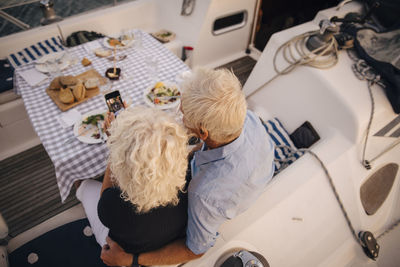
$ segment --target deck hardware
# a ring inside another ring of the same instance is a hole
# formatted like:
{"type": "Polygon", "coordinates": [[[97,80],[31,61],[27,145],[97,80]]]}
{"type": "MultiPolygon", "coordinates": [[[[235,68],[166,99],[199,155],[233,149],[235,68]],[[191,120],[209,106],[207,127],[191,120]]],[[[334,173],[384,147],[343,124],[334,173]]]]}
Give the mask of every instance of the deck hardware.
{"type": "Polygon", "coordinates": [[[195,0],[183,0],[181,11],[181,15],[184,16],[190,16],[193,12],[195,5],[195,0]]]}
{"type": "Polygon", "coordinates": [[[367,231],[363,232],[362,230],[359,234],[360,241],[361,241],[364,252],[368,257],[374,260],[378,257],[379,253],[379,246],[377,243],[377,241],[371,232],[367,231]]]}
{"type": "Polygon", "coordinates": [[[62,20],[62,18],[55,13],[54,8],[53,9],[54,4],[53,0],[41,0],[40,3],[40,8],[42,9],[43,17],[40,21],[41,24],[43,25],[47,25],[52,23],[57,22],[62,20]]]}
{"type": "Polygon", "coordinates": [[[254,255],[249,252],[245,250],[242,250],[234,254],[234,256],[240,258],[241,262],[242,260],[243,267],[264,267],[264,266],[254,255]]]}

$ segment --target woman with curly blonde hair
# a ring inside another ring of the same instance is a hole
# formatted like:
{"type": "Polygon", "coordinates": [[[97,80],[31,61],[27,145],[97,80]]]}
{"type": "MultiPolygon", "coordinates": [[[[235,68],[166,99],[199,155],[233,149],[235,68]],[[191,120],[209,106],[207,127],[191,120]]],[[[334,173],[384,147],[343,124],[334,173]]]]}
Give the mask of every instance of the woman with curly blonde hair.
{"type": "Polygon", "coordinates": [[[82,203],[98,243],[102,246],[106,244],[105,240],[107,236],[118,242],[126,252],[135,253],[135,254],[156,249],[184,235],[187,221],[187,197],[185,193],[188,149],[187,145],[188,137],[185,129],[174,120],[170,115],[154,108],[134,107],[121,112],[112,124],[108,141],[109,155],[108,166],[105,173],[103,184],[93,180],[84,180],[77,190],[77,197],[82,203]],[[97,200],[93,195],[97,195],[97,200]]]}

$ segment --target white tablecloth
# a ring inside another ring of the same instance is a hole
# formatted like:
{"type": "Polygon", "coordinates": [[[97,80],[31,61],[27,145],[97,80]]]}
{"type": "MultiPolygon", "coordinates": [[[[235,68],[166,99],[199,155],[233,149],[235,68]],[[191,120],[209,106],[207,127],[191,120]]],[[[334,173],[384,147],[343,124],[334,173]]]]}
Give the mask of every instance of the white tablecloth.
{"type": "MultiPolygon", "coordinates": [[[[62,112],[44,91],[50,82],[31,88],[18,73],[34,67],[34,63],[16,69],[14,89],[16,93],[22,96],[27,112],[34,128],[54,165],[58,185],[62,201],[66,199],[75,180],[92,178],[104,173],[108,154],[106,144],[85,144],[74,138],[72,142],[66,143],[64,142],[73,136],[72,128],[63,129],[57,120],[62,112]]],[[[127,58],[117,63],[117,67],[121,67],[123,76],[121,80],[113,82],[113,90],[119,90],[124,101],[132,100],[132,105],[144,105],[143,92],[150,85],[151,81],[146,68],[145,57],[154,56],[158,58],[158,74],[159,80],[174,81],[177,74],[189,69],[184,63],[160,43],[147,33],[143,33],[143,50],[137,50],[134,46],[117,52],[119,55],[126,54],[127,58]]],[[[105,58],[98,58],[93,54],[89,55],[81,44],[80,46],[70,48],[68,52],[80,60],[85,56],[92,61],[92,65],[84,68],[80,62],[63,70],[63,75],[77,75],[92,68],[96,69],[100,74],[104,75],[106,69],[112,67],[113,63],[105,58]]],[[[84,114],[95,109],[108,110],[102,93],[75,107],[80,113],[84,114]]],[[[102,39],[97,42],[103,43],[102,39]]]]}

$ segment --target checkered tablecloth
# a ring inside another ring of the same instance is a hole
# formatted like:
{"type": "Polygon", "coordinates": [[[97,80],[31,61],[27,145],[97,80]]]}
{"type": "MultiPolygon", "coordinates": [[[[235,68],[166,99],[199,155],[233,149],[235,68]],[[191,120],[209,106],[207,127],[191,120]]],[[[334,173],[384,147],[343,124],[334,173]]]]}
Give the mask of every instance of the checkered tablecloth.
{"type": "MultiPolygon", "coordinates": [[[[92,178],[104,173],[108,154],[106,144],[84,144],[74,137],[72,142],[66,143],[65,141],[73,137],[73,132],[72,128],[63,129],[57,120],[62,112],[44,91],[50,82],[32,88],[18,73],[27,69],[34,68],[34,64],[29,64],[16,69],[14,84],[15,92],[22,96],[27,112],[34,128],[54,165],[58,185],[62,201],[66,199],[75,180],[92,178]]],[[[145,59],[150,56],[155,56],[158,60],[158,79],[166,81],[174,81],[178,74],[189,69],[184,63],[160,43],[148,34],[143,32],[142,37],[143,49],[138,50],[135,46],[116,52],[120,55],[128,55],[127,59],[117,62],[117,67],[122,68],[122,79],[113,83],[112,90],[119,90],[123,100],[130,102],[134,105],[144,104],[143,91],[150,86],[152,82],[147,70],[145,59]]],[[[93,53],[89,54],[85,49],[83,44],[69,49],[68,53],[79,59],[78,63],[64,70],[62,75],[77,75],[93,68],[103,75],[107,68],[112,67],[113,63],[105,58],[98,58],[93,53]],[[83,67],[79,62],[84,56],[93,62],[91,66],[83,67]]],[[[82,114],[97,109],[108,110],[102,93],[75,107],[82,114]]],[[[103,43],[102,39],[97,41],[103,43]]]]}

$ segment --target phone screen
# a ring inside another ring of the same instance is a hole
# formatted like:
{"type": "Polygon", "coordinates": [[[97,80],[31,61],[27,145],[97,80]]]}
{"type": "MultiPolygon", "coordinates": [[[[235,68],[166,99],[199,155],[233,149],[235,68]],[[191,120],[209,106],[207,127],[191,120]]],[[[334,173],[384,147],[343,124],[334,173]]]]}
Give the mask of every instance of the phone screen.
{"type": "Polygon", "coordinates": [[[123,112],[124,108],[124,107],[122,99],[120,95],[119,91],[114,91],[105,95],[106,104],[107,104],[109,111],[114,113],[116,117],[122,110],[123,112]]]}

